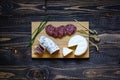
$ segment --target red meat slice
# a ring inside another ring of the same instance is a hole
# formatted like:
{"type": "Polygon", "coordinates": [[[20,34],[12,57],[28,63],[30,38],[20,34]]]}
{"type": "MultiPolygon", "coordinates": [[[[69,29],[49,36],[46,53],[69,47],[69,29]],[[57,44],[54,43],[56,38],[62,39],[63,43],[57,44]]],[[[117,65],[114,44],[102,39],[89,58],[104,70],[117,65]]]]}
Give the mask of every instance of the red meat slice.
{"type": "Polygon", "coordinates": [[[42,54],[44,53],[44,49],[40,46],[36,45],[34,49],[35,52],[41,55],[42,54]]]}
{"type": "Polygon", "coordinates": [[[65,27],[63,25],[57,28],[58,30],[58,37],[60,38],[64,36],[65,34],[65,27]]]}
{"type": "Polygon", "coordinates": [[[50,24],[51,25],[47,25],[45,29],[47,34],[51,36],[53,36],[55,28],[54,26],[50,24]]]}
{"type": "Polygon", "coordinates": [[[73,24],[69,24],[65,26],[63,25],[62,25],[58,27],[54,27],[54,26],[50,24],[51,25],[47,25],[45,29],[47,34],[56,38],[60,38],[66,35],[72,35],[74,32],[75,34],[76,28],[73,24]]]}
{"type": "Polygon", "coordinates": [[[55,28],[53,32],[53,35],[52,36],[56,38],[57,38],[59,34],[58,31],[59,31],[58,28],[55,28]]]}
{"type": "Polygon", "coordinates": [[[66,31],[66,34],[71,35],[74,33],[75,33],[76,29],[76,28],[73,24],[70,24],[66,25],[66,29],[65,27],[66,31]]]}

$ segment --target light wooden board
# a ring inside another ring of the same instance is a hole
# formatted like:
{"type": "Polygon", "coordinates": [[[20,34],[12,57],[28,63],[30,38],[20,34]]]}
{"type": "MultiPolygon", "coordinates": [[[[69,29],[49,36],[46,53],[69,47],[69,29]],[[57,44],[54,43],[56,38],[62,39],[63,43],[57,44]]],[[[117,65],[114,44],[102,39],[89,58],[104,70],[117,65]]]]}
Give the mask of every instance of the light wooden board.
{"type": "MultiPolygon", "coordinates": [[[[57,27],[61,25],[72,24],[76,26],[77,28],[77,29],[76,33],[70,36],[67,35],[60,39],[58,38],[54,38],[46,34],[45,29],[43,30],[42,31],[36,38],[32,46],[32,56],[31,54],[32,58],[89,58],[89,47],[88,49],[85,54],[84,54],[80,56],[74,56],[74,52],[65,57],[63,56],[62,51],[63,47],[67,47],[69,39],[73,36],[77,34],[81,35],[85,35],[86,39],[87,37],[88,43],[89,45],[89,35],[87,35],[86,37],[85,32],[89,32],[86,30],[77,23],[76,22],[72,22],[68,21],[70,22],[48,22],[47,25],[50,24],[51,24],[57,27]],[[39,45],[38,40],[37,42],[38,38],[40,38],[41,35],[47,36],[48,37],[54,41],[60,48],[60,49],[59,53],[51,54],[53,55],[49,54],[46,50],[45,53],[42,55],[40,55],[34,52],[34,47],[35,45],[39,45]]],[[[32,25],[32,32],[31,30],[32,34],[34,30],[39,26],[40,22],[32,22],[31,27],[32,25]]],[[[82,25],[89,29],[89,22],[80,22],[82,25]]]]}

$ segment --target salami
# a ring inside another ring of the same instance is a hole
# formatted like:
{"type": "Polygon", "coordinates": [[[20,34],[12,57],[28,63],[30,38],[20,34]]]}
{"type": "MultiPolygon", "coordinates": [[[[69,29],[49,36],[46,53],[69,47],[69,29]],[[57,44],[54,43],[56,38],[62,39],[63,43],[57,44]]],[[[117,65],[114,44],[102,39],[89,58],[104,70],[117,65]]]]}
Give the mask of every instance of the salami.
{"type": "Polygon", "coordinates": [[[52,36],[56,38],[59,36],[58,30],[59,32],[58,28],[55,27],[54,31],[52,36]]]}
{"type": "Polygon", "coordinates": [[[71,35],[75,33],[76,31],[76,27],[72,24],[67,24],[66,26],[62,25],[58,27],[54,27],[54,26],[50,24],[51,25],[47,25],[45,29],[47,34],[55,38],[61,38],[66,35],[71,35]]]}
{"type": "Polygon", "coordinates": [[[55,28],[55,27],[50,24],[51,25],[46,26],[45,30],[47,31],[45,32],[51,36],[53,36],[55,28]]]}
{"type": "Polygon", "coordinates": [[[64,36],[65,34],[65,26],[61,25],[63,26],[58,27],[58,37],[60,38],[64,36]]]}
{"type": "Polygon", "coordinates": [[[66,26],[66,34],[71,35],[74,33],[75,33],[76,29],[76,28],[73,24],[69,24],[67,25],[66,26]]]}
{"type": "Polygon", "coordinates": [[[35,54],[36,53],[40,54],[40,55],[44,53],[44,49],[37,45],[34,47],[35,54]]]}

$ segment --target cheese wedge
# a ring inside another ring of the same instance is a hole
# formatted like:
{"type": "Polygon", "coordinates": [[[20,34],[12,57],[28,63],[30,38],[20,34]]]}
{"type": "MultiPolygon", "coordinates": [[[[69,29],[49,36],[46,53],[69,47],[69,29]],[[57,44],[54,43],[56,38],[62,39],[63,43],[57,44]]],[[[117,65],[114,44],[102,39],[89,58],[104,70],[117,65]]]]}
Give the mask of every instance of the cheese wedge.
{"type": "Polygon", "coordinates": [[[74,50],[68,49],[70,48],[63,47],[63,51],[62,52],[64,56],[66,56],[72,52],[74,50]]]}
{"type": "Polygon", "coordinates": [[[75,51],[74,54],[74,55],[79,56],[85,53],[88,47],[88,43],[86,38],[80,35],[76,35],[74,36],[70,39],[68,43],[68,47],[70,47],[77,46],[75,51]]]}

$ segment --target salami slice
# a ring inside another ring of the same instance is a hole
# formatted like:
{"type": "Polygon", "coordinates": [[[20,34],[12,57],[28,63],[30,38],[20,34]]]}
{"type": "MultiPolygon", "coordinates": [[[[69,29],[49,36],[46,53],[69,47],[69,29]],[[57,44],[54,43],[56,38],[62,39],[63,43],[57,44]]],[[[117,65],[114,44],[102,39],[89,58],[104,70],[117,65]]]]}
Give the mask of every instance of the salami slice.
{"type": "Polygon", "coordinates": [[[56,38],[59,36],[58,30],[59,32],[58,28],[55,28],[52,36],[56,38]]]}
{"type": "Polygon", "coordinates": [[[44,53],[44,49],[41,47],[37,45],[35,45],[34,49],[35,53],[41,54],[40,55],[44,53]]]}
{"type": "Polygon", "coordinates": [[[51,36],[55,35],[54,34],[55,27],[54,26],[50,24],[51,25],[46,26],[46,28],[45,29],[47,34],[51,36]]]}
{"type": "Polygon", "coordinates": [[[72,35],[74,32],[75,34],[76,28],[73,24],[69,24],[67,25],[66,26],[66,32],[68,35],[72,35]]]}
{"type": "Polygon", "coordinates": [[[62,25],[58,27],[54,27],[54,26],[50,24],[51,25],[47,25],[45,29],[47,34],[55,38],[61,38],[66,35],[71,35],[76,32],[76,27],[72,24],[67,24],[66,26],[62,25]]]}
{"type": "Polygon", "coordinates": [[[62,26],[58,27],[58,37],[60,38],[64,36],[65,34],[65,28],[62,24],[62,26]]]}

